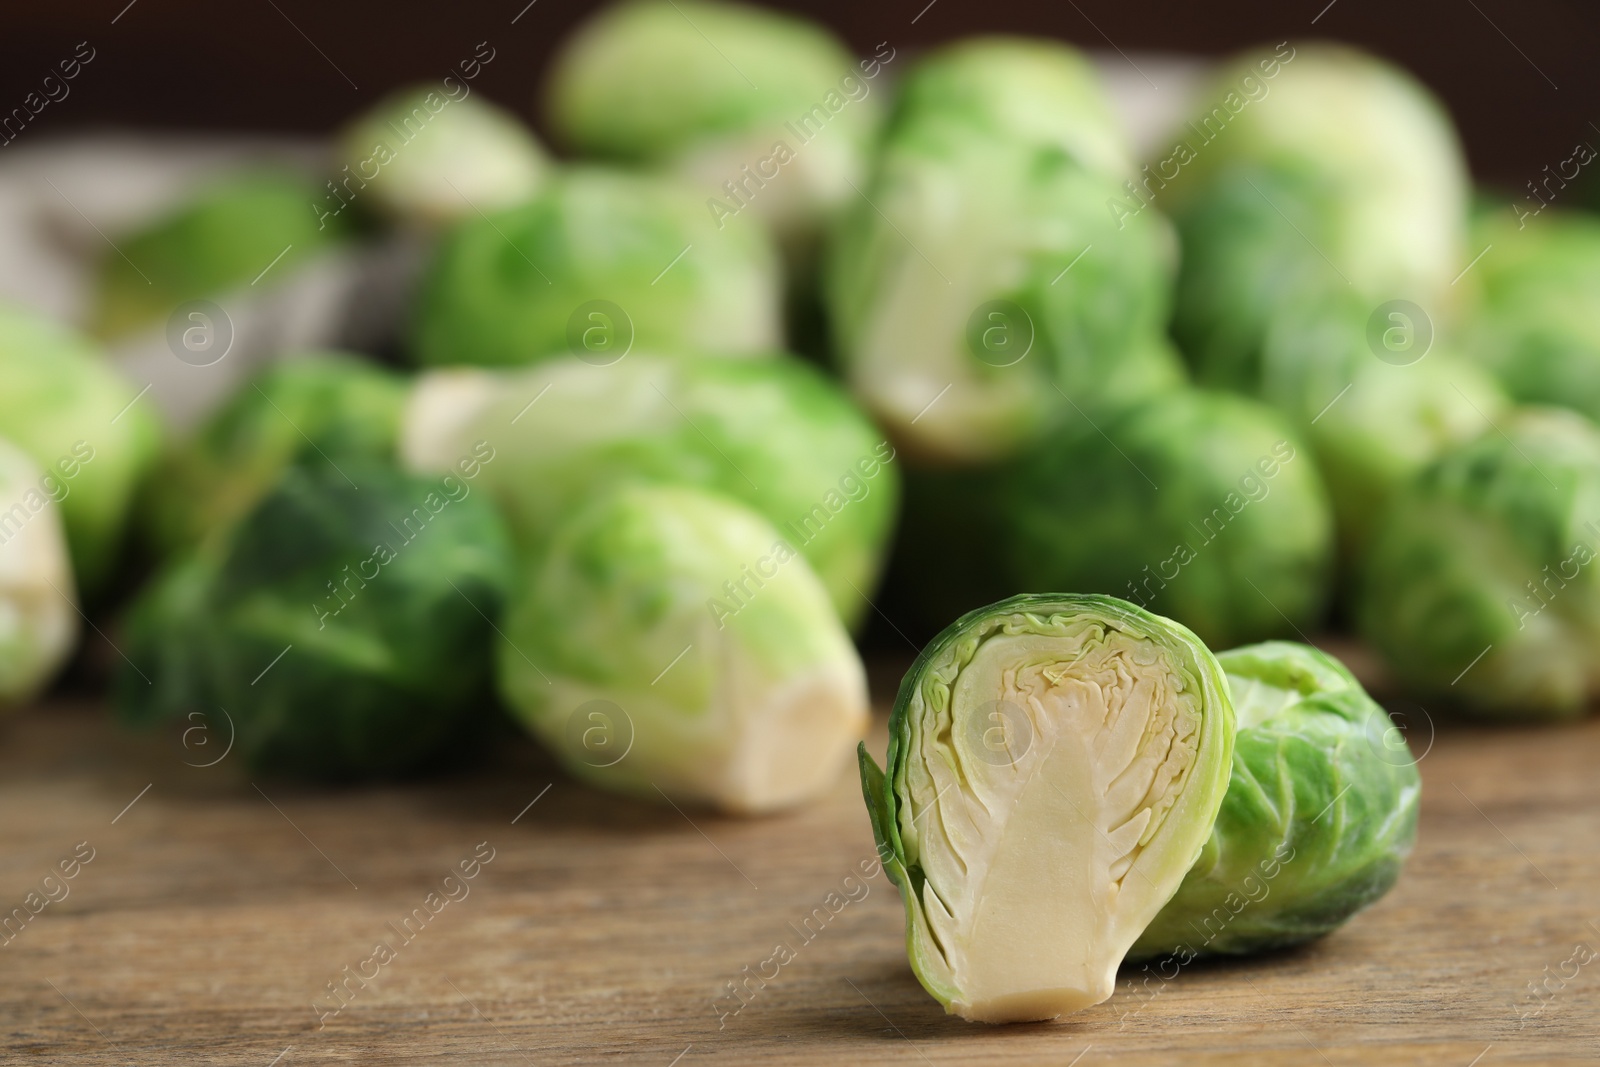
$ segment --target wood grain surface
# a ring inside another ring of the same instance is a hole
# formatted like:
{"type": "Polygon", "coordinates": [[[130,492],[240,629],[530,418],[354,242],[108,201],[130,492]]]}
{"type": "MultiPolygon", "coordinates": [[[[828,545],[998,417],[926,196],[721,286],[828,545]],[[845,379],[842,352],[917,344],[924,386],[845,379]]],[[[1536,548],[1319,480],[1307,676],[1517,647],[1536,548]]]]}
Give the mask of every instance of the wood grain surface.
{"type": "MultiPolygon", "coordinates": [[[[1518,732],[1464,726],[1412,709],[1410,735],[1426,781],[1419,845],[1397,890],[1335,935],[1304,949],[1245,962],[1192,965],[1135,993],[1129,967],[1113,1000],[1058,1023],[992,1028],[948,1018],[914,981],[903,951],[903,913],[894,889],[872,863],[873,845],[855,781],[843,777],[824,801],[791,815],[756,822],[636,803],[576,785],[530,745],[508,742],[489,766],[401,786],[325,791],[246,777],[234,757],[203,768],[222,748],[192,736],[128,737],[95,707],[59,702],[19,713],[0,732],[0,909],[45,905],[0,946],[0,1011],[5,1063],[300,1065],[309,1064],[915,1064],[1416,1064],[1591,1063],[1600,1058],[1600,961],[1577,963],[1600,945],[1600,722],[1518,732]],[[768,962],[781,944],[794,954],[781,968],[768,962]],[[464,881],[460,864],[493,854],[464,881]],[[743,1006],[727,984],[764,973],[744,985],[743,1006]],[[392,958],[369,963],[381,941],[392,958]]],[[[881,716],[869,744],[881,756],[886,740],[881,716]]]]}

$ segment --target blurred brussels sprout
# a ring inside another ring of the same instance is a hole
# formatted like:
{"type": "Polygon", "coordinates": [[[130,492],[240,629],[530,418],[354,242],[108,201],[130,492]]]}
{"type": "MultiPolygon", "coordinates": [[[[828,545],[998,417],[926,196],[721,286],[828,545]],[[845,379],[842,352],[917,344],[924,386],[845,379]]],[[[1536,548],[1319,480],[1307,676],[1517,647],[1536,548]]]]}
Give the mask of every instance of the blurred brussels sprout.
{"type": "Polygon", "coordinates": [[[548,87],[552,124],[569,143],[587,154],[668,168],[705,190],[704,208],[720,227],[747,207],[790,243],[809,241],[823,221],[854,193],[880,110],[874,82],[895,51],[881,44],[874,57],[856,62],[831,33],[808,21],[771,10],[704,0],[637,0],[608,7],[577,31],[558,55],[548,87]]]}
{"type": "Polygon", "coordinates": [[[518,365],[570,352],[593,362],[609,364],[633,348],[744,357],[763,355],[779,344],[780,279],[775,253],[765,232],[753,228],[719,233],[688,191],[657,178],[583,168],[556,177],[535,200],[485,217],[468,219],[447,235],[424,280],[412,332],[412,352],[421,364],[518,365]]]}
{"type": "Polygon", "coordinates": [[[745,814],[789,807],[826,789],[849,762],[850,750],[866,730],[868,706],[864,669],[817,576],[780,531],[742,504],[696,487],[632,485],[602,496],[562,524],[512,602],[498,659],[502,693],[524,723],[581,779],[652,799],[676,798],[745,814]],[[754,572],[762,575],[744,600],[728,592],[754,572]]]}
{"type": "Polygon", "coordinates": [[[343,353],[310,353],[272,365],[242,389],[190,439],[174,445],[151,476],[145,508],[150,541],[164,553],[192,547],[210,532],[226,528],[252,509],[297,455],[315,463],[350,453],[393,459],[401,414],[408,396],[408,383],[394,371],[343,353]]]}
{"type": "Polygon", "coordinates": [[[342,237],[342,228],[333,217],[319,217],[317,208],[326,193],[313,179],[277,169],[259,168],[234,174],[206,185],[164,215],[136,231],[117,237],[119,251],[104,257],[92,317],[94,332],[109,339],[165,321],[178,305],[197,298],[217,296],[237,286],[248,285],[270,266],[278,278],[342,237]]]}
{"type": "Polygon", "coordinates": [[[1516,400],[1570,407],[1594,419],[1600,419],[1600,314],[1596,310],[1600,284],[1600,217],[1575,213],[1552,213],[1518,227],[1499,213],[1479,221],[1474,246],[1491,248],[1462,281],[1478,291],[1460,333],[1469,353],[1498,377],[1516,400]]]}
{"type": "Polygon", "coordinates": [[[908,953],[919,982],[952,1013],[983,1022],[1035,1021],[1088,1007],[1109,997],[1123,956],[1183,880],[1207,841],[1227,787],[1235,723],[1226,681],[1212,653],[1184,627],[1109,596],[1045,594],[1016,596],[963,616],[925,648],[905,677],[890,719],[886,768],[881,772],[861,746],[863,790],[882,861],[906,904],[908,953]]]}
{"type": "Polygon", "coordinates": [[[1135,170],[1123,130],[1092,62],[1079,51],[1055,41],[997,36],[967,38],[939,49],[918,62],[900,88],[894,120],[897,136],[902,128],[924,121],[961,123],[1012,142],[1058,147],[1085,168],[1125,181],[1135,170]]]}
{"type": "Polygon", "coordinates": [[[1250,400],[1226,394],[1184,390],[1151,397],[1097,422],[1085,418],[1067,425],[995,478],[990,499],[999,566],[1012,588],[1056,588],[1119,593],[1183,622],[1211,644],[1224,646],[1316,626],[1327,598],[1333,547],[1332,517],[1321,478],[1281,416],[1250,400]]]}
{"type": "Polygon", "coordinates": [[[1506,409],[1507,400],[1490,376],[1433,338],[1431,323],[1420,309],[1399,306],[1373,313],[1354,298],[1344,297],[1294,308],[1276,317],[1265,339],[1256,394],[1286,414],[1310,446],[1329,489],[1344,559],[1357,558],[1392,496],[1422,468],[1448,448],[1478,436],[1506,409]]]}
{"type": "MultiPolygon", "coordinates": [[[[59,506],[79,587],[88,595],[100,590],[114,566],[136,487],[159,448],[160,429],[147,403],[137,403],[140,392],[117,375],[92,341],[30,311],[0,307],[0,434],[21,448],[44,470],[41,493],[59,506]]],[[[30,496],[29,510],[37,513],[45,503],[30,496]]]]}
{"type": "Polygon", "coordinates": [[[0,710],[29,700],[47,684],[71,653],[79,629],[73,578],[60,516],[49,504],[49,478],[23,450],[0,438],[0,710]]]}
{"type": "Polygon", "coordinates": [[[570,357],[509,375],[456,370],[423,375],[406,412],[400,450],[409,468],[444,473],[481,438],[501,457],[484,470],[483,482],[503,506],[525,556],[537,557],[561,520],[592,494],[627,480],[684,483],[716,490],[747,504],[770,521],[816,570],[840,614],[852,623],[865,613],[891,531],[900,493],[895,452],[829,380],[810,367],[788,358],[752,362],[668,359],[636,354],[614,366],[596,367],[570,357]]]}
{"type": "Polygon", "coordinates": [[[1134,945],[1130,958],[1173,956],[1181,964],[1202,956],[1250,953],[1293,945],[1324,935],[1387,892],[1394,885],[1415,838],[1421,785],[1416,766],[1398,730],[1342,664],[1316,649],[1299,644],[1272,642],[1219,653],[1217,659],[1227,677],[1237,722],[1231,779],[1209,841],[1178,889],[1134,945]]]}
{"type": "Polygon", "coordinates": [[[492,710],[492,625],[512,587],[513,559],[501,518],[470,481],[451,473],[438,480],[408,476],[372,459],[346,455],[337,468],[321,461],[289,467],[278,485],[228,534],[170,568],[136,603],[127,625],[129,666],[119,677],[118,698],[125,719],[142,724],[223,711],[236,730],[236,749],[251,767],[282,774],[327,779],[401,773],[434,760],[480,728],[492,710]]]}
{"type": "Polygon", "coordinates": [[[1525,409],[1500,422],[1498,428],[1444,454],[1399,495],[1372,537],[1365,563],[1357,618],[1362,635],[1381,651],[1398,679],[1419,692],[1445,697],[1471,711],[1518,720],[1579,716],[1600,686],[1600,579],[1592,565],[1600,542],[1600,430],[1576,414],[1555,409],[1525,409]]]}
{"type": "Polygon", "coordinates": [[[1162,338],[1175,250],[1169,225],[1153,211],[1118,225],[1104,205],[1118,190],[1116,179],[1087,168],[1056,145],[1007,140],[960,121],[928,119],[896,125],[865,199],[838,232],[825,284],[841,371],[854,391],[910,454],[931,462],[975,464],[1012,455],[1037,439],[1063,410],[1104,406],[1182,381],[1182,372],[1162,338]]]}
{"type": "Polygon", "coordinates": [[[1355,50],[1331,45],[1296,48],[1285,43],[1274,52],[1247,55],[1225,68],[1168,157],[1153,166],[1117,211],[1120,218],[1138,217],[1151,202],[1169,211],[1178,224],[1183,252],[1174,325],[1180,344],[1207,383],[1249,387],[1268,322],[1276,309],[1338,289],[1350,289],[1371,306],[1396,298],[1414,301],[1442,322],[1447,318],[1449,284],[1463,266],[1467,189],[1464,161],[1448,117],[1427,91],[1400,70],[1355,50]]]}
{"type": "Polygon", "coordinates": [[[396,218],[430,228],[473,216],[476,210],[494,211],[531,198],[545,179],[548,164],[544,153],[526,126],[513,114],[479,97],[455,94],[437,85],[416,85],[394,93],[360,116],[341,134],[340,152],[344,167],[334,183],[344,190],[321,201],[336,215],[346,204],[370,193],[382,210],[396,218]]]}

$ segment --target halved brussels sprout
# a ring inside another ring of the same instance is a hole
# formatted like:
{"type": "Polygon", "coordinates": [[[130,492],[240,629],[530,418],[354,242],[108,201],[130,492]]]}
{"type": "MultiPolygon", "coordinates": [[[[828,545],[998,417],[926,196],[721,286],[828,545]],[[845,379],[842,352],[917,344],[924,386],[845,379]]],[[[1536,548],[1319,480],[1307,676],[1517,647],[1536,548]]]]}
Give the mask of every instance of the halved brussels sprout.
{"type": "Polygon", "coordinates": [[[1362,635],[1384,655],[1397,678],[1419,692],[1444,697],[1472,712],[1513,719],[1546,719],[1579,716],[1600,688],[1600,579],[1593,561],[1600,550],[1600,430],[1580,416],[1563,410],[1530,408],[1517,412],[1475,440],[1451,450],[1424,471],[1397,498],[1373,536],[1365,562],[1357,619],[1362,635]]]}
{"type": "Polygon", "coordinates": [[[549,163],[530,130],[514,115],[479,96],[462,96],[436,84],[412,86],[389,95],[347,127],[340,139],[341,170],[333,178],[338,189],[317,202],[337,214],[346,202],[358,204],[368,196],[389,215],[429,228],[472,217],[478,210],[495,211],[531,198],[544,180],[549,163]]]}
{"type": "Polygon", "coordinates": [[[25,452],[0,438],[0,710],[25,702],[45,686],[71,653],[79,630],[73,577],[60,515],[48,495],[51,480],[25,452]]]}
{"type": "Polygon", "coordinates": [[[608,7],[578,30],[558,55],[549,84],[550,118],[562,137],[587,154],[667,167],[703,190],[697,204],[720,224],[748,208],[790,242],[808,242],[824,219],[855,194],[850,185],[860,182],[868,143],[881,113],[873,82],[895,50],[858,62],[823,28],[793,15],[744,5],[700,0],[637,0],[608,7]]]}
{"type": "Polygon", "coordinates": [[[1298,643],[1270,642],[1219,653],[1217,659],[1227,677],[1237,722],[1231,779],[1209,842],[1175,894],[1135,943],[1129,958],[1173,956],[1181,963],[1208,955],[1249,953],[1294,945],[1328,933],[1392,888],[1415,839],[1421,784],[1415,764],[1397,728],[1342,664],[1319,650],[1298,643]]]}
{"type": "Polygon", "coordinates": [[[851,623],[865,614],[890,535],[900,492],[895,452],[831,381],[808,365],[786,358],[752,361],[669,359],[636,354],[613,366],[593,366],[569,357],[510,374],[454,370],[423,375],[407,410],[401,448],[406,463],[414,470],[443,473],[480,437],[498,449],[499,459],[484,471],[483,484],[499,498],[525,557],[537,558],[559,522],[597,492],[627,481],[690,484],[712,489],[748,504],[776,526],[815,568],[840,614],[851,623]]]}
{"type": "Polygon", "coordinates": [[[658,178],[584,167],[556,176],[533,201],[466,221],[446,235],[422,285],[412,335],[412,354],[423,364],[519,365],[570,352],[596,362],[614,362],[633,348],[742,357],[762,356],[780,344],[780,280],[777,256],[766,233],[757,227],[718,231],[691,190],[658,178]]]}
{"type": "Polygon", "coordinates": [[[1353,298],[1342,297],[1286,309],[1274,318],[1263,347],[1261,377],[1252,391],[1287,415],[1311,448],[1329,489],[1344,559],[1356,559],[1391,498],[1424,466],[1452,446],[1469,440],[1488,428],[1507,407],[1507,400],[1491,377],[1432,337],[1431,322],[1413,320],[1417,309],[1396,310],[1375,320],[1383,332],[1375,343],[1372,310],[1353,298]],[[1394,352],[1381,341],[1388,334],[1410,348],[1394,352]]]}
{"type": "Polygon", "coordinates": [[[1448,319],[1450,283],[1465,265],[1466,167],[1448,116],[1423,86],[1393,66],[1344,46],[1284,46],[1246,56],[1222,70],[1191,121],[1176,134],[1180,149],[1157,165],[1136,196],[1125,198],[1124,212],[1141,212],[1147,202],[1170,212],[1178,225],[1183,252],[1173,329],[1203,382],[1247,388],[1254,379],[1264,333],[1275,310],[1331,292],[1350,289],[1371,307],[1398,298],[1417,303],[1442,324],[1448,319]]]}
{"type": "Polygon", "coordinates": [[[343,236],[344,228],[336,218],[319,219],[315,208],[327,191],[313,179],[283,170],[263,167],[239,172],[206,185],[163,216],[116,240],[121,253],[109,252],[103,262],[92,320],[95,334],[111,339],[165,320],[181,303],[199,298],[217,296],[234,287],[247,285],[271,265],[275,279],[343,236]]]}
{"type": "Polygon", "coordinates": [[[390,459],[394,458],[401,414],[409,394],[409,383],[393,371],[355,356],[332,353],[309,353],[273,364],[247,384],[190,439],[173,444],[150,478],[144,507],[149,540],[164,553],[193,547],[211,532],[228,527],[253,508],[297,455],[312,461],[350,453],[390,459]]]}
{"type": "Polygon", "coordinates": [[[501,690],[516,713],[580,778],[657,801],[664,796],[746,813],[762,813],[793,805],[827,788],[849,762],[850,750],[866,730],[868,707],[864,668],[814,572],[779,530],[740,503],[695,487],[634,485],[599,498],[560,527],[543,559],[533,566],[507,616],[499,657],[501,690]]]}
{"type": "Polygon", "coordinates": [[[1460,334],[1470,354],[1497,375],[1515,400],[1563,406],[1600,420],[1600,314],[1595,313],[1600,286],[1600,218],[1588,214],[1555,212],[1512,226],[1512,217],[1497,211],[1476,226],[1474,247],[1490,249],[1460,283],[1477,291],[1460,334]]]}
{"type": "Polygon", "coordinates": [[[1033,442],[1069,406],[1100,407],[1182,381],[1182,372],[1162,338],[1175,251],[1170,226],[1154,211],[1119,224],[1104,207],[1118,181],[1083,165],[1057,145],[1008,140],[955,119],[928,118],[896,127],[864,200],[840,229],[825,282],[841,371],[853,390],[910,453],[938,463],[973,464],[1013,455],[1033,442]]]}
{"type": "Polygon", "coordinates": [[[921,984],[952,1013],[986,1023],[1037,1020],[1088,1007],[1110,997],[1122,957],[1181,883],[1210,835],[1227,784],[1235,723],[1226,681],[1212,653],[1184,627],[1108,596],[1043,594],[1018,596],[965,615],[927,646],[907,673],[891,716],[886,770],[880,771],[861,746],[862,785],[882,861],[905,901],[910,962],[921,984]]]}
{"type": "Polygon", "coordinates": [[[514,564],[506,530],[490,501],[465,476],[411,477],[371,458],[345,454],[333,465],[317,457],[287,470],[275,488],[236,526],[163,574],[134,605],[127,630],[128,666],[117,680],[120,709],[129,722],[156,723],[199,713],[215,724],[226,718],[236,730],[238,752],[251,767],[297,776],[328,779],[401,773],[442,758],[492,719],[492,624],[510,591],[514,564]]]}
{"type": "Polygon", "coordinates": [[[1105,416],[1076,418],[993,478],[987,501],[997,565],[1011,588],[1059,588],[1120,594],[1183,622],[1215,647],[1287,634],[1316,625],[1328,598],[1333,552],[1332,518],[1324,486],[1311,458],[1280,415],[1251,400],[1227,394],[1187,389],[1158,395],[1105,416]]]}
{"type": "Polygon", "coordinates": [[[0,307],[0,434],[26,452],[43,470],[42,493],[59,505],[79,587],[87,596],[96,593],[109,577],[118,553],[137,485],[159,449],[160,426],[147,401],[107,363],[101,350],[84,336],[29,311],[0,307]]]}

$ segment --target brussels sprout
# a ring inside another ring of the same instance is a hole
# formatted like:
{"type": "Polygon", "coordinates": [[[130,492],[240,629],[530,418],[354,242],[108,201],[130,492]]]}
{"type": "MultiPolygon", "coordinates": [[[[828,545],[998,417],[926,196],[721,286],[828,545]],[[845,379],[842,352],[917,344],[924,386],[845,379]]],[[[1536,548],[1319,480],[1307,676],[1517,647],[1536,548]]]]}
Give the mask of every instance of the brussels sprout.
{"type": "Polygon", "coordinates": [[[1174,325],[1180,344],[1208,384],[1236,385],[1254,380],[1262,337],[1275,309],[1331,291],[1350,289],[1371,306],[1396,298],[1414,301],[1443,321],[1450,282],[1462,268],[1467,196],[1465,165],[1447,115],[1425,89],[1399,70],[1352,49],[1331,45],[1297,48],[1284,44],[1276,52],[1247,55],[1225,69],[1168,158],[1146,170],[1143,186],[1112,208],[1120,218],[1138,217],[1150,202],[1167,209],[1178,223],[1183,251],[1174,325]]]}
{"type": "Polygon", "coordinates": [[[309,463],[348,453],[393,458],[401,413],[408,395],[408,384],[393,371],[342,353],[313,353],[272,365],[237,393],[194,437],[173,447],[151,477],[146,508],[150,539],[166,553],[194,546],[206,535],[229,526],[253,508],[296,456],[304,454],[309,463]]]}
{"type": "Polygon", "coordinates": [[[719,233],[689,191],[659,179],[600,170],[573,170],[554,179],[535,200],[485,217],[468,219],[447,235],[423,283],[412,334],[413,354],[423,364],[520,365],[570,351],[600,363],[615,361],[633,347],[744,357],[761,355],[779,344],[780,281],[775,252],[763,230],[744,228],[719,233]]]}
{"type": "Polygon", "coordinates": [[[953,119],[928,119],[900,126],[887,145],[866,198],[839,233],[825,282],[841,370],[853,390],[911,454],[933,461],[973,464],[1012,455],[1036,439],[1065,408],[1102,406],[1182,380],[1170,350],[1162,341],[1174,251],[1170,227],[1153,211],[1118,227],[1104,206],[1116,180],[1083,166],[1057,146],[1005,140],[953,119]]]}
{"type": "Polygon", "coordinates": [[[1477,437],[1508,405],[1498,386],[1482,371],[1433,339],[1429,322],[1407,322],[1407,311],[1397,310],[1374,321],[1369,310],[1351,298],[1337,298],[1325,304],[1301,306],[1276,317],[1265,342],[1256,393],[1288,416],[1311,448],[1331,494],[1343,557],[1356,559],[1391,497],[1427,464],[1451,446],[1477,437]],[[1377,329],[1397,336],[1395,352],[1369,335],[1377,329]]]}
{"type": "Polygon", "coordinates": [[[864,669],[817,576],[780,531],[741,503],[694,487],[632,485],[600,497],[561,525],[511,604],[498,661],[502,692],[518,716],[579,778],[652,799],[677,798],[744,814],[785,808],[826,789],[848,763],[851,749],[865,731],[868,707],[864,669]],[[761,575],[743,602],[727,592],[755,571],[761,575]]]}
{"type": "Polygon", "coordinates": [[[1209,841],[1175,894],[1135,943],[1129,958],[1173,956],[1180,962],[1214,954],[1244,954],[1297,944],[1330,932],[1392,888],[1415,839],[1421,783],[1414,761],[1386,714],[1339,661],[1306,645],[1272,642],[1219,653],[1217,659],[1227,677],[1237,722],[1231,779],[1209,841]]]}
{"type": "Polygon", "coordinates": [[[997,36],[967,38],[937,50],[918,62],[900,89],[894,122],[897,129],[927,120],[959,122],[1014,142],[1058,147],[1084,167],[1124,181],[1135,169],[1123,130],[1092,62],[1077,50],[1055,41],[997,36]]]}
{"type": "Polygon", "coordinates": [[[61,520],[57,510],[46,505],[50,479],[24,451],[0,438],[0,710],[27,701],[47,683],[71,653],[79,628],[74,596],[74,585],[61,520]]]}
{"type": "Polygon", "coordinates": [[[422,472],[445,472],[478,438],[488,441],[501,457],[484,471],[483,482],[500,500],[526,557],[538,556],[560,520],[595,492],[624,481],[678,482],[715,489],[752,507],[774,524],[815,569],[842,617],[853,623],[864,613],[892,527],[900,491],[894,451],[830,381],[808,366],[787,358],[754,362],[673,360],[636,354],[614,366],[595,367],[569,357],[510,375],[454,371],[422,376],[405,417],[400,450],[408,466],[422,472]]]}
{"type": "Polygon", "coordinates": [[[323,200],[334,215],[342,211],[344,203],[369,194],[391,216],[432,228],[472,216],[476,210],[493,211],[529,199],[542,184],[549,163],[530,131],[512,114],[480,97],[458,96],[439,86],[419,85],[393,93],[358,118],[341,136],[342,176],[335,179],[342,191],[323,200]]]}
{"type": "Polygon", "coordinates": [[[1011,588],[1060,588],[1124,594],[1187,625],[1213,645],[1230,645],[1316,625],[1327,597],[1333,543],[1331,515],[1322,481],[1296,437],[1277,414],[1245,398],[1194,389],[1154,396],[1097,422],[1084,418],[1067,425],[995,477],[991,499],[998,563],[1011,588]]]}
{"type": "Polygon", "coordinates": [[[238,173],[207,185],[168,213],[135,232],[117,238],[119,253],[109,254],[103,261],[92,319],[95,333],[110,339],[165,320],[177,306],[189,300],[219,295],[234,287],[247,285],[271,265],[277,277],[332,244],[343,232],[335,220],[319,217],[316,208],[325,194],[312,179],[276,169],[261,168],[238,173]]]}
{"type": "Polygon", "coordinates": [[[137,602],[129,620],[126,650],[131,665],[119,679],[120,705],[128,721],[148,723],[223,710],[236,729],[236,750],[254,769],[324,779],[399,773],[418,767],[471,734],[492,707],[492,621],[512,588],[513,559],[503,524],[490,502],[459,476],[430,479],[408,476],[367,457],[345,455],[337,468],[321,460],[288,468],[278,486],[229,533],[169,570],[137,602]]]}
{"type": "Polygon", "coordinates": [[[857,63],[830,33],[806,20],[769,10],[704,0],[638,0],[609,7],[579,30],[558,56],[548,89],[552,122],[565,139],[587,154],[669,168],[709,192],[705,209],[721,226],[748,207],[789,241],[807,241],[826,217],[853,194],[880,111],[872,83],[894,52],[857,63]]]}
{"type": "Polygon", "coordinates": [[[1541,719],[1577,716],[1600,687],[1600,579],[1592,565],[1600,539],[1600,430],[1576,414],[1555,409],[1526,409],[1499,423],[1498,428],[1444,454],[1400,494],[1374,533],[1366,560],[1357,615],[1361,633],[1384,655],[1398,679],[1418,691],[1445,697],[1471,711],[1508,718],[1541,719]]]}
{"type": "Polygon", "coordinates": [[[1565,406],[1600,420],[1600,315],[1596,315],[1596,294],[1600,292],[1600,219],[1590,215],[1555,213],[1517,227],[1499,214],[1480,222],[1474,247],[1491,247],[1462,283],[1476,286],[1478,296],[1460,333],[1469,353],[1498,376],[1515,400],[1565,406]]]}
{"type": "Polygon", "coordinates": [[[159,426],[147,403],[138,403],[139,393],[111,369],[96,346],[80,335],[32,313],[0,305],[0,434],[24,450],[45,472],[39,493],[27,494],[27,506],[35,512],[44,507],[46,496],[59,505],[79,586],[87,594],[100,590],[114,565],[136,486],[159,448],[159,426]]]}
{"type": "Polygon", "coordinates": [[[1226,790],[1235,723],[1226,682],[1217,661],[1192,632],[1111,596],[1043,594],[1018,596],[969,613],[928,644],[906,675],[890,718],[886,768],[881,772],[860,746],[863,789],[883,865],[903,895],[910,962],[921,984],[951,1012],[970,1020],[1001,1022],[1043,1019],[1095,1005],[1109,996],[1123,956],[1183,880],[1207,841],[1226,790]]]}

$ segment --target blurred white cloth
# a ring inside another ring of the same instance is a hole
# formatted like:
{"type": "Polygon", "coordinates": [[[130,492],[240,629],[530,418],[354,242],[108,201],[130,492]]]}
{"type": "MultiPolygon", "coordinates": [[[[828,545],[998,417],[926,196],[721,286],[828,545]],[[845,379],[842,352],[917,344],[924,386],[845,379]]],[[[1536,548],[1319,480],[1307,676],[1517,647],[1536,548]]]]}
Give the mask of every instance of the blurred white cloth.
{"type": "MultiPolygon", "coordinates": [[[[0,151],[0,301],[25,306],[78,326],[89,316],[94,275],[102,258],[118,255],[116,237],[179,201],[200,185],[242,166],[271,164],[317,175],[324,171],[326,149],[319,141],[120,133],[14,143],[0,151]]],[[[269,360],[289,351],[335,347],[369,349],[385,342],[403,316],[405,298],[424,253],[420,240],[398,235],[371,243],[353,243],[297,265],[294,270],[210,299],[223,310],[232,339],[225,356],[204,367],[179,359],[169,341],[167,322],[157,323],[111,348],[111,359],[160,411],[169,425],[181,431],[194,424],[269,360]]]]}

